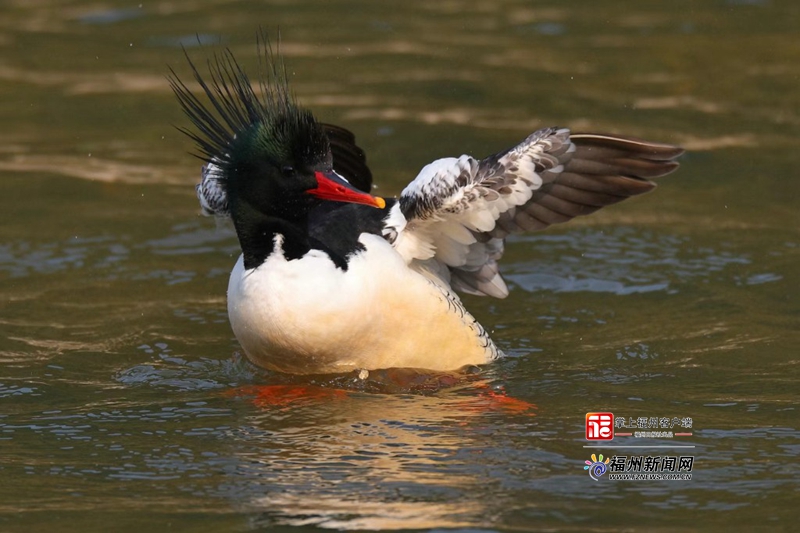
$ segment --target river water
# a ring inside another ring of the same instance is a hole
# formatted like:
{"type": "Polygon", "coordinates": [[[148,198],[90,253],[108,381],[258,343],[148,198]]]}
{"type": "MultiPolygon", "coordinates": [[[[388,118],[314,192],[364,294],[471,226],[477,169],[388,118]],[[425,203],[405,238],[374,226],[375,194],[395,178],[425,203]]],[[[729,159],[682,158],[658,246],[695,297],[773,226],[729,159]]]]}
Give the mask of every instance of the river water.
{"type": "Polygon", "coordinates": [[[0,531],[142,531],[356,530],[571,531],[792,530],[797,518],[800,439],[798,410],[800,129],[800,7],[786,0],[636,3],[619,1],[265,2],[198,1],[145,3],[17,0],[0,7],[0,195],[3,213],[0,236],[0,531]],[[380,195],[395,196],[423,165],[439,157],[470,153],[480,157],[509,147],[542,125],[624,133],[687,147],[681,169],[650,194],[546,232],[510,238],[503,266],[512,294],[503,302],[466,296],[465,302],[509,357],[464,379],[415,377],[396,387],[392,376],[297,379],[262,372],[245,361],[227,323],[224,290],[239,248],[231,231],[199,216],[194,191],[200,163],[187,154],[192,144],[172,126],[187,124],[165,81],[169,66],[188,76],[181,46],[199,61],[222,43],[254,71],[257,27],[282,34],[282,49],[297,98],[324,120],[352,128],[368,155],[380,195]],[[583,468],[592,453],[610,456],[693,456],[692,480],[593,480],[583,468]],[[640,418],[669,418],[673,438],[623,437],[597,444],[584,438],[587,412],[611,412],[628,426],[640,418]]]}

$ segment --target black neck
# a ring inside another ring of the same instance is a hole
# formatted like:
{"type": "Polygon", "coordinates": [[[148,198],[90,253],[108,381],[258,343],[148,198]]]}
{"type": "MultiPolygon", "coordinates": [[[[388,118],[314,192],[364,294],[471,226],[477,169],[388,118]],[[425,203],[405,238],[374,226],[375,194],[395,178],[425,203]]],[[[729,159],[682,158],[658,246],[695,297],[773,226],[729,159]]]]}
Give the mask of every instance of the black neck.
{"type": "Polygon", "coordinates": [[[246,203],[231,206],[231,212],[234,224],[243,254],[245,268],[249,270],[259,266],[273,253],[275,246],[275,237],[279,234],[283,236],[282,250],[285,257],[290,260],[299,258],[309,251],[310,247],[308,240],[307,221],[307,215],[291,221],[280,218],[267,216],[246,203]]]}
{"type": "Polygon", "coordinates": [[[260,266],[275,250],[275,239],[277,234],[282,236],[282,253],[287,260],[300,259],[313,248],[326,252],[337,267],[347,271],[347,263],[344,257],[335,252],[316,238],[309,235],[308,224],[308,213],[302,211],[291,220],[266,215],[246,204],[231,207],[233,221],[242,250],[245,269],[249,270],[260,266]]]}

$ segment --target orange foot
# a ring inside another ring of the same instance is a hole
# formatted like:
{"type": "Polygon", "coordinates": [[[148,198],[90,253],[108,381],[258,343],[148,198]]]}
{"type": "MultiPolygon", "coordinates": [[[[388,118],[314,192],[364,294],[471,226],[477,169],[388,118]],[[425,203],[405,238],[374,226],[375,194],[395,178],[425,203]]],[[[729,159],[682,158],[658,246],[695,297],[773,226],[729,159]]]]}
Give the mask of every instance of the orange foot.
{"type": "Polygon", "coordinates": [[[240,397],[252,397],[253,404],[259,407],[282,407],[296,406],[300,404],[309,404],[324,400],[340,400],[348,397],[349,393],[345,390],[329,388],[313,385],[257,385],[236,388],[226,393],[227,396],[240,397]]]}

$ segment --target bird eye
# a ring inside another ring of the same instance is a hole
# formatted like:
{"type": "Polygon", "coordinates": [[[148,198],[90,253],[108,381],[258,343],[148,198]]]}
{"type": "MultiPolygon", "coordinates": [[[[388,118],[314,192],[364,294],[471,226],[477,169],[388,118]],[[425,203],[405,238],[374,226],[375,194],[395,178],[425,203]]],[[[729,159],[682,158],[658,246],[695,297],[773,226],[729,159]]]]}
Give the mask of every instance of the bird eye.
{"type": "Polygon", "coordinates": [[[294,174],[294,167],[288,165],[281,168],[284,175],[285,176],[290,176],[294,174]]]}

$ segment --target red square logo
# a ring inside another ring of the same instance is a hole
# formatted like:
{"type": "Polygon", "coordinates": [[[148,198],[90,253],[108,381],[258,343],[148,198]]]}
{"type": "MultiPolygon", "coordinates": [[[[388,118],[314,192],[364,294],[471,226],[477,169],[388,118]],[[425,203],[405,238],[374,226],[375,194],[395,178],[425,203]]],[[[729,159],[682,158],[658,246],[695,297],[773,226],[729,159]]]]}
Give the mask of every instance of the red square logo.
{"type": "Polygon", "coordinates": [[[610,412],[595,412],[586,414],[586,440],[599,441],[612,440],[614,435],[614,415],[610,412]]]}

